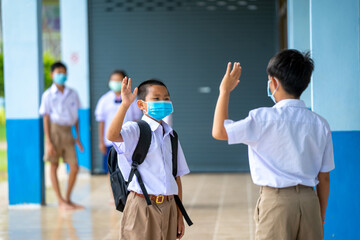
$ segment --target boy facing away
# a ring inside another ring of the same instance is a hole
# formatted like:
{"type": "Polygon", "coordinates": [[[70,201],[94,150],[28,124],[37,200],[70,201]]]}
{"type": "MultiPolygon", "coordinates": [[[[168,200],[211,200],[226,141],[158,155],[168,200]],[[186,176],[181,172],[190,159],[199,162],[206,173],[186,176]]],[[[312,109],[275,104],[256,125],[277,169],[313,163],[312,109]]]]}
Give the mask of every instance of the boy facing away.
{"type": "Polygon", "coordinates": [[[130,191],[124,210],[120,228],[121,240],[150,240],[159,239],[174,240],[183,236],[185,231],[185,228],[182,215],[174,200],[174,195],[178,195],[182,200],[182,187],[180,177],[190,172],[189,171],[180,143],[178,143],[178,158],[177,175],[175,179],[172,173],[172,152],[170,135],[173,135],[173,130],[163,119],[174,111],[173,109],[168,90],[164,83],[157,80],[149,80],[142,83],[131,93],[131,80],[125,77],[123,81],[121,94],[122,102],[107,132],[107,137],[113,144],[118,154],[118,165],[126,181],[128,179],[131,168],[132,160],[132,156],[139,139],[140,131],[136,122],[128,122],[123,125],[125,115],[133,101],[137,98],[137,105],[145,113],[142,119],[150,125],[152,137],[148,153],[143,163],[137,167],[153,205],[148,206],[136,177],[130,182],[128,188],[130,191]],[[164,200],[161,202],[155,201],[158,197],[164,200]]]}
{"type": "Polygon", "coordinates": [[[329,171],[334,170],[334,162],[332,141],[330,127],[324,118],[307,109],[303,101],[299,100],[300,96],[309,84],[314,66],[313,62],[308,53],[304,55],[296,50],[282,50],[270,60],[267,68],[268,78],[268,95],[276,104],[271,108],[260,108],[252,110],[247,118],[234,122],[228,119],[228,108],[230,93],[240,83],[241,68],[240,63],[235,63],[231,71],[231,63],[228,63],[227,70],[220,86],[220,92],[215,111],[212,134],[217,140],[227,140],[229,144],[237,144],[242,143],[248,145],[250,170],[253,182],[260,187],[260,196],[257,203],[254,216],[256,224],[256,240],[318,240],[323,238],[323,227],[328,199],[330,182],[329,171]]]}
{"type": "Polygon", "coordinates": [[[60,62],[56,62],[51,67],[51,76],[53,80],[52,86],[43,93],[39,112],[43,117],[43,121],[45,136],[45,149],[44,160],[51,162],[50,173],[51,183],[57,197],[59,208],[67,210],[84,208],[83,207],[72,202],[70,197],[76,178],[79,169],[75,149],[75,144],[77,144],[80,150],[83,151],[83,147],[80,141],[78,117],[78,110],[80,107],[80,101],[76,92],[70,88],[65,86],[65,83],[67,79],[66,70],[66,66],[60,62]],[[61,194],[57,175],[57,171],[59,164],[59,158],[62,157],[64,162],[69,164],[70,169],[67,188],[65,198],[61,194]],[[77,139],[74,139],[71,129],[75,125],[77,139]]]}

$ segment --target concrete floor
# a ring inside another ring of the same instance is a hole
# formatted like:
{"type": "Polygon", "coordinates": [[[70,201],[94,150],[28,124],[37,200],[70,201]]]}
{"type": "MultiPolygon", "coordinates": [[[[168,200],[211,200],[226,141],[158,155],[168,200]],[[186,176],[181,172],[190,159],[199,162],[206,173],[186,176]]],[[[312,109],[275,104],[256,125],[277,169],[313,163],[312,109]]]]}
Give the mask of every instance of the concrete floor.
{"type": "MultiPolygon", "coordinates": [[[[118,239],[121,213],[115,210],[113,206],[109,204],[110,194],[106,176],[90,176],[86,174],[80,174],[73,195],[74,201],[84,205],[87,209],[70,212],[58,211],[53,191],[48,186],[46,192],[47,206],[42,207],[30,206],[19,208],[8,208],[7,191],[7,183],[1,183],[0,188],[0,240],[15,240],[19,239],[36,240],[53,240],[68,239],[73,240],[80,239],[107,240],[118,239]]],[[[194,223],[193,227],[187,227],[184,239],[206,240],[210,239],[217,240],[245,239],[254,240],[254,230],[253,213],[258,195],[258,187],[251,183],[250,174],[191,174],[183,178],[184,204],[194,223]]],[[[61,181],[61,188],[65,188],[65,176],[61,181]]]]}

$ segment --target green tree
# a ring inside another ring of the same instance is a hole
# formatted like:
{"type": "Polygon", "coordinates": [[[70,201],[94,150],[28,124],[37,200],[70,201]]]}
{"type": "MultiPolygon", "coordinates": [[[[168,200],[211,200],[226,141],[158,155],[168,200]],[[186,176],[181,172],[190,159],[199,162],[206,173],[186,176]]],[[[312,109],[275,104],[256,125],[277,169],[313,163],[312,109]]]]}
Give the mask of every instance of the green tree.
{"type": "Polygon", "coordinates": [[[49,88],[52,84],[51,73],[51,66],[56,60],[53,54],[52,55],[49,51],[45,51],[43,55],[43,59],[44,73],[44,82],[45,80],[44,89],[45,89],[49,88]]]}
{"type": "Polygon", "coordinates": [[[4,97],[4,78],[3,63],[3,52],[0,48],[0,97],[4,97]]]}

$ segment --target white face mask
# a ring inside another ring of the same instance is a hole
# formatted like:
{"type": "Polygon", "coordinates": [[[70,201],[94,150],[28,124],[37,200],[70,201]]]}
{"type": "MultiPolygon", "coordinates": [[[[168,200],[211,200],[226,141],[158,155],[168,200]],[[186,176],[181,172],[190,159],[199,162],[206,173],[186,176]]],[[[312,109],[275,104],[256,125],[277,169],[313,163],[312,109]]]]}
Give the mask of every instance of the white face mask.
{"type": "Polygon", "coordinates": [[[277,86],[273,93],[271,93],[269,85],[272,80],[268,80],[267,89],[268,97],[270,97],[276,105],[276,99],[275,101],[274,95],[276,92],[279,86],[279,83],[277,79],[275,77],[274,79],[276,80],[277,84],[277,86]]]}

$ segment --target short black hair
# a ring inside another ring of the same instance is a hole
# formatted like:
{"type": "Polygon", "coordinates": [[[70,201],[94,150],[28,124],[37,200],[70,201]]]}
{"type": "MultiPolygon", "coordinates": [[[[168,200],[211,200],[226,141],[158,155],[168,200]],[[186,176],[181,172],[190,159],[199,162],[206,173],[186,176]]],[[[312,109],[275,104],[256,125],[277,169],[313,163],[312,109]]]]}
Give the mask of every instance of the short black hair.
{"type": "Polygon", "coordinates": [[[162,81],[155,79],[151,79],[146,81],[145,81],[141,83],[138,87],[138,92],[137,96],[138,100],[141,100],[145,101],[145,99],[148,93],[148,88],[153,85],[157,85],[164,86],[167,90],[169,94],[170,96],[170,94],[167,87],[166,86],[162,81]]]}
{"type": "Polygon", "coordinates": [[[312,73],[314,69],[314,63],[310,56],[310,52],[301,53],[297,50],[293,49],[289,49],[287,50],[283,50],[279,52],[273,57],[270,60],[267,67],[267,74],[278,79],[286,92],[298,98],[300,97],[302,93],[307,87],[310,82],[312,73]]]}
{"type": "Polygon", "coordinates": [[[109,79],[110,79],[112,75],[117,74],[124,76],[123,77],[123,78],[127,76],[126,72],[123,70],[115,69],[117,70],[115,70],[110,74],[109,79]]]}
{"type": "Polygon", "coordinates": [[[56,62],[51,65],[51,72],[54,72],[55,69],[60,68],[64,68],[66,72],[67,70],[66,65],[59,61],[56,62]]]}

